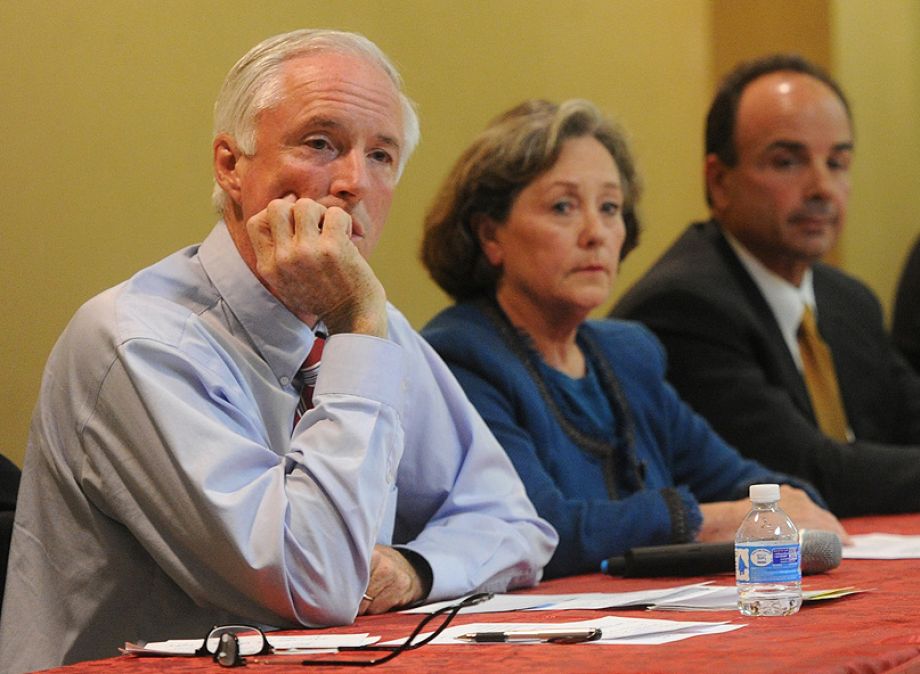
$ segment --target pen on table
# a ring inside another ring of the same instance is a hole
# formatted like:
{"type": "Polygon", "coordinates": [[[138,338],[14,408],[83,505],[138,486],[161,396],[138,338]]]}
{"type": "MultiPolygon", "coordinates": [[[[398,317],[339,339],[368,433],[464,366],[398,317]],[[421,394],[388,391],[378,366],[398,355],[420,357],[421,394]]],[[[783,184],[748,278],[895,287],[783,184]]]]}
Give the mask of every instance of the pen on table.
{"type": "Polygon", "coordinates": [[[561,628],[559,629],[531,630],[520,630],[497,632],[476,632],[459,635],[458,639],[477,643],[504,642],[543,641],[557,643],[576,643],[600,639],[602,635],[602,630],[598,628],[570,629],[561,628]]]}

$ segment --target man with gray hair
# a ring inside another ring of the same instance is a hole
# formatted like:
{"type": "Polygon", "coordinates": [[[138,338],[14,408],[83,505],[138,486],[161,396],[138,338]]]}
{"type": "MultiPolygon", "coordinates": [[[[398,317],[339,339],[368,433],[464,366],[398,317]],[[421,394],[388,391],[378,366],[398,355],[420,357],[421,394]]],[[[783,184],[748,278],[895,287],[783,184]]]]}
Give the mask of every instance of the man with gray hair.
{"type": "Polygon", "coordinates": [[[387,299],[366,259],[379,238],[399,175],[418,139],[418,121],[395,70],[375,45],[359,35],[329,31],[298,31],[268,39],[248,52],[230,71],[215,105],[214,170],[221,220],[202,244],[180,251],[94,298],[80,309],[59,340],[46,367],[25,463],[0,629],[0,662],[13,673],[114,654],[125,640],[198,636],[217,624],[247,623],[283,627],[349,624],[357,615],[482,590],[500,591],[536,583],[557,539],[554,530],[536,515],[511,465],[447,369],[387,299]]]}

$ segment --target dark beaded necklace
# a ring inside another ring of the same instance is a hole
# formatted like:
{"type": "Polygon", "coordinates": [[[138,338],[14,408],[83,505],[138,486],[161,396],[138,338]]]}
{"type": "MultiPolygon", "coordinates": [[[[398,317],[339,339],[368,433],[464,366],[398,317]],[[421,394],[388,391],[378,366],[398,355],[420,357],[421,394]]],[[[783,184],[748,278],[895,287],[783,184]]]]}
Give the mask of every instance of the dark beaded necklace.
{"type": "Polygon", "coordinates": [[[644,489],[644,466],[637,461],[634,450],[635,435],[634,420],[622,389],[612,369],[593,338],[584,330],[579,330],[576,340],[578,345],[597,373],[600,383],[617,423],[616,432],[612,440],[589,435],[570,422],[559,406],[540,373],[539,364],[542,359],[528,333],[514,326],[494,298],[480,302],[481,309],[492,322],[505,342],[522,363],[536,386],[543,401],[568,437],[582,450],[603,460],[605,482],[610,499],[619,499],[621,490],[630,493],[644,489]]]}

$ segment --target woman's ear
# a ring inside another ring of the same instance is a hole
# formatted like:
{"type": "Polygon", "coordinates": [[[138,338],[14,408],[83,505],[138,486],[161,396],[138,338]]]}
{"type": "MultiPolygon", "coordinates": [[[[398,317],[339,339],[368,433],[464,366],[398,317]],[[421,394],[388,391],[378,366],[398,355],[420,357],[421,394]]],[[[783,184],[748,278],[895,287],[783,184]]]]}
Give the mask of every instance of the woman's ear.
{"type": "Polygon", "coordinates": [[[502,246],[496,235],[499,228],[500,224],[490,217],[482,213],[477,213],[471,220],[472,231],[477,238],[484,255],[490,264],[495,267],[500,267],[503,260],[503,251],[502,246]]]}

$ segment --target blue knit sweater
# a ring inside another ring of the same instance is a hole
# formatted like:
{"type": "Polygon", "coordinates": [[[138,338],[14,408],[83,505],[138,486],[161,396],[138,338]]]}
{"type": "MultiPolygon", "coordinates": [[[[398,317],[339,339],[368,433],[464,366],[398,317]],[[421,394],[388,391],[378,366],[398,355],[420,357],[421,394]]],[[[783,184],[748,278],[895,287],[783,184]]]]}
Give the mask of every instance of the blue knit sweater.
{"type": "Polygon", "coordinates": [[[611,374],[624,410],[613,404],[617,427],[611,438],[589,438],[559,417],[563,406],[553,402],[553,392],[540,377],[536,354],[492,305],[481,302],[457,304],[436,316],[421,332],[450,367],[472,401],[510,457],[540,515],[556,527],[561,541],[545,572],[545,578],[597,570],[602,559],[623,553],[629,547],[691,541],[702,522],[698,503],[745,498],[749,484],[761,482],[789,483],[805,487],[820,504],[820,498],[806,485],[743,458],[716,435],[707,423],[682,402],[665,379],[665,354],[656,337],[637,323],[609,320],[585,322],[579,329],[578,340],[594,368],[611,374]],[[602,451],[605,443],[611,448],[608,455],[602,451]]]}

